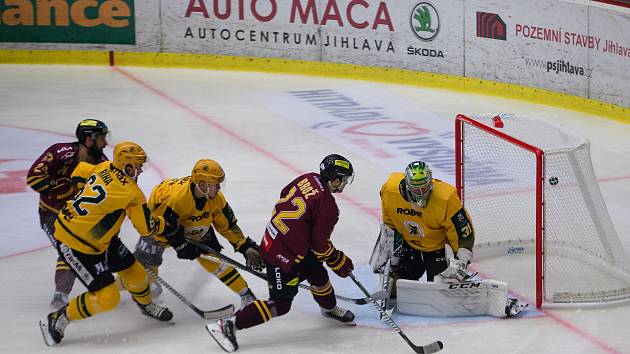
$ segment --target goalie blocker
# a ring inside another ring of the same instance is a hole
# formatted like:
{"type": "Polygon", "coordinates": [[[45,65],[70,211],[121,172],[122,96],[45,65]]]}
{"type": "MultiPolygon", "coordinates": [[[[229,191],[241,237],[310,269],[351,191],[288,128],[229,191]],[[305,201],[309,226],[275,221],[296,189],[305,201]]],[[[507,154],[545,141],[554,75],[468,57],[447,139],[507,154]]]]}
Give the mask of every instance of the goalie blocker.
{"type": "Polygon", "coordinates": [[[491,280],[456,282],[451,283],[438,281],[434,282],[423,282],[399,279],[396,283],[397,289],[397,309],[399,313],[422,316],[443,317],[490,315],[496,317],[508,317],[515,316],[529,305],[508,297],[508,288],[507,283],[495,280],[491,280]]]}

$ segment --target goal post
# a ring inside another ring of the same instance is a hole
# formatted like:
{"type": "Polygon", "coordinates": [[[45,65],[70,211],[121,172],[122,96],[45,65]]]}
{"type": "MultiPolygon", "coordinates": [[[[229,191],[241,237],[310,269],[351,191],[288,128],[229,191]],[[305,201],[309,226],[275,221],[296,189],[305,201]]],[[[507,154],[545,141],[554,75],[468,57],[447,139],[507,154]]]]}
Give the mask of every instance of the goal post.
{"type": "MultiPolygon", "coordinates": [[[[476,233],[475,260],[492,259],[506,275],[518,274],[520,291],[534,298],[538,309],[544,304],[565,303],[594,303],[630,299],[630,267],[627,256],[612,223],[597,183],[590,156],[590,145],[587,139],[566,129],[544,121],[507,114],[466,116],[461,114],[456,117],[455,133],[456,187],[475,227],[476,233]]],[[[518,279],[503,279],[512,284],[518,279]]]]}

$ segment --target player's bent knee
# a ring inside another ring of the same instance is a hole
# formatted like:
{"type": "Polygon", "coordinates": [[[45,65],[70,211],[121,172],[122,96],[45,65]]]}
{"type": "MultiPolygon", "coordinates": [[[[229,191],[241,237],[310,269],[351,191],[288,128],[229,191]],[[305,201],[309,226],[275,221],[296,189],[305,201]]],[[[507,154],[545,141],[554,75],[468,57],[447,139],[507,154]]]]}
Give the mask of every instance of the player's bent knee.
{"type": "Polygon", "coordinates": [[[90,297],[90,301],[93,308],[96,313],[104,312],[112,310],[117,306],[120,300],[120,293],[114,282],[104,288],[97,291],[90,297]]]}
{"type": "Polygon", "coordinates": [[[291,308],[292,300],[280,299],[274,299],[274,309],[272,310],[273,314],[273,317],[278,317],[284,315],[289,312],[291,308]]]}
{"type": "Polygon", "coordinates": [[[148,279],[147,274],[143,267],[136,261],[132,266],[126,269],[119,272],[119,274],[126,288],[131,292],[136,292],[144,290],[148,284],[148,279]]]}

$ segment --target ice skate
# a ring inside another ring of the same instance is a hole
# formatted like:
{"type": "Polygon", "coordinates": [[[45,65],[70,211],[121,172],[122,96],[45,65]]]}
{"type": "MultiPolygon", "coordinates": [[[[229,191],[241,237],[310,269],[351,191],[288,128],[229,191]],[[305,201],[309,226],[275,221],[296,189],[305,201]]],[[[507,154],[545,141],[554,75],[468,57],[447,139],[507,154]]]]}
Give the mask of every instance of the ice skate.
{"type": "Polygon", "coordinates": [[[346,325],[351,326],[357,326],[354,320],[355,316],[352,311],[336,306],[329,310],[321,308],[321,312],[323,316],[336,320],[346,325]]]}
{"type": "Polygon", "coordinates": [[[238,345],[235,334],[236,330],[233,316],[230,318],[226,318],[216,321],[215,323],[206,325],[207,330],[220,347],[225,351],[229,353],[236,351],[238,349],[238,345]]]}
{"type": "Polygon", "coordinates": [[[144,305],[137,303],[137,304],[141,310],[142,314],[157,319],[157,320],[166,322],[171,320],[173,316],[172,312],[167,308],[158,304],[152,302],[148,305],[144,305]]]}
{"type": "Polygon", "coordinates": [[[508,304],[506,307],[505,312],[507,316],[508,317],[512,317],[518,315],[518,314],[529,306],[527,303],[523,303],[521,302],[517,299],[512,298],[508,298],[508,304]]]}
{"type": "Polygon", "coordinates": [[[65,306],[60,309],[56,311],[49,313],[46,317],[39,321],[40,329],[42,333],[46,345],[51,346],[55,346],[59,344],[64,336],[65,329],[69,322],[69,320],[66,315],[65,312],[67,306],[65,306]]]}

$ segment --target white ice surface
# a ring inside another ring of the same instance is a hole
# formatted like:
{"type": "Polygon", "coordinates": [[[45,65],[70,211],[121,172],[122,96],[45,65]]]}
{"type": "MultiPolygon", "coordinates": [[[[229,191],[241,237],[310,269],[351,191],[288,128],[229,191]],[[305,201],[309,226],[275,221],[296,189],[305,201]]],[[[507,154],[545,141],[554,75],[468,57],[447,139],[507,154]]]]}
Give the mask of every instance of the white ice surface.
{"type": "MultiPolygon", "coordinates": [[[[427,136],[452,148],[452,139],[444,137],[452,128],[455,114],[465,112],[514,112],[553,121],[581,133],[591,139],[593,160],[610,213],[626,249],[630,249],[630,126],[571,111],[498,98],[375,83],[296,76],[213,71],[65,66],[5,66],[0,66],[0,274],[0,353],[48,353],[54,350],[45,347],[36,322],[48,312],[56,255],[39,227],[36,210],[37,196],[25,186],[16,192],[5,192],[19,180],[7,172],[23,171],[52,142],[73,140],[71,134],[80,118],[92,117],[106,121],[112,130],[113,142],[130,139],[140,143],[148,152],[154,169],[141,177],[146,192],[161,177],[186,176],[196,160],[205,156],[220,161],[227,173],[226,195],[245,233],[258,242],[281,187],[301,172],[314,171],[324,155],[337,152],[349,158],[357,168],[355,181],[338,201],[342,216],[332,238],[335,245],[354,259],[358,275],[371,290],[376,284],[366,265],[378,228],[379,201],[378,192],[388,173],[412,159],[392,148],[383,156],[384,140],[357,141],[341,130],[346,126],[315,129],[311,123],[331,121],[327,111],[318,111],[287,94],[291,91],[327,89],[344,94],[366,107],[378,107],[393,120],[406,121],[430,130],[427,136]]],[[[603,307],[533,311],[518,319],[471,318],[434,319],[393,316],[416,344],[441,339],[445,344],[444,353],[630,353],[630,304],[616,304],[603,307]]],[[[68,326],[62,345],[54,351],[66,353],[222,353],[205,331],[204,322],[166,292],[160,299],[175,312],[174,324],[162,324],[143,317],[126,293],[118,309],[68,326]]],[[[378,322],[376,311],[370,305],[353,307],[359,325],[355,328],[342,327],[320,316],[308,293],[300,293],[288,315],[252,329],[237,332],[242,353],[409,353],[406,343],[390,328],[378,322]]],[[[209,308],[240,301],[236,296],[193,262],[178,260],[169,250],[160,274],[200,307],[209,308]]],[[[360,296],[351,281],[331,276],[339,294],[360,296]]],[[[256,295],[266,298],[266,283],[245,274],[256,295]]],[[[137,235],[126,223],[122,233],[127,247],[134,247],[137,235]]],[[[438,177],[452,182],[452,176],[442,172],[438,177]]],[[[78,283],[72,294],[79,294],[84,288],[78,283]]],[[[227,254],[242,260],[228,249],[227,254]]],[[[504,268],[495,274],[510,273],[504,268]]]]}

